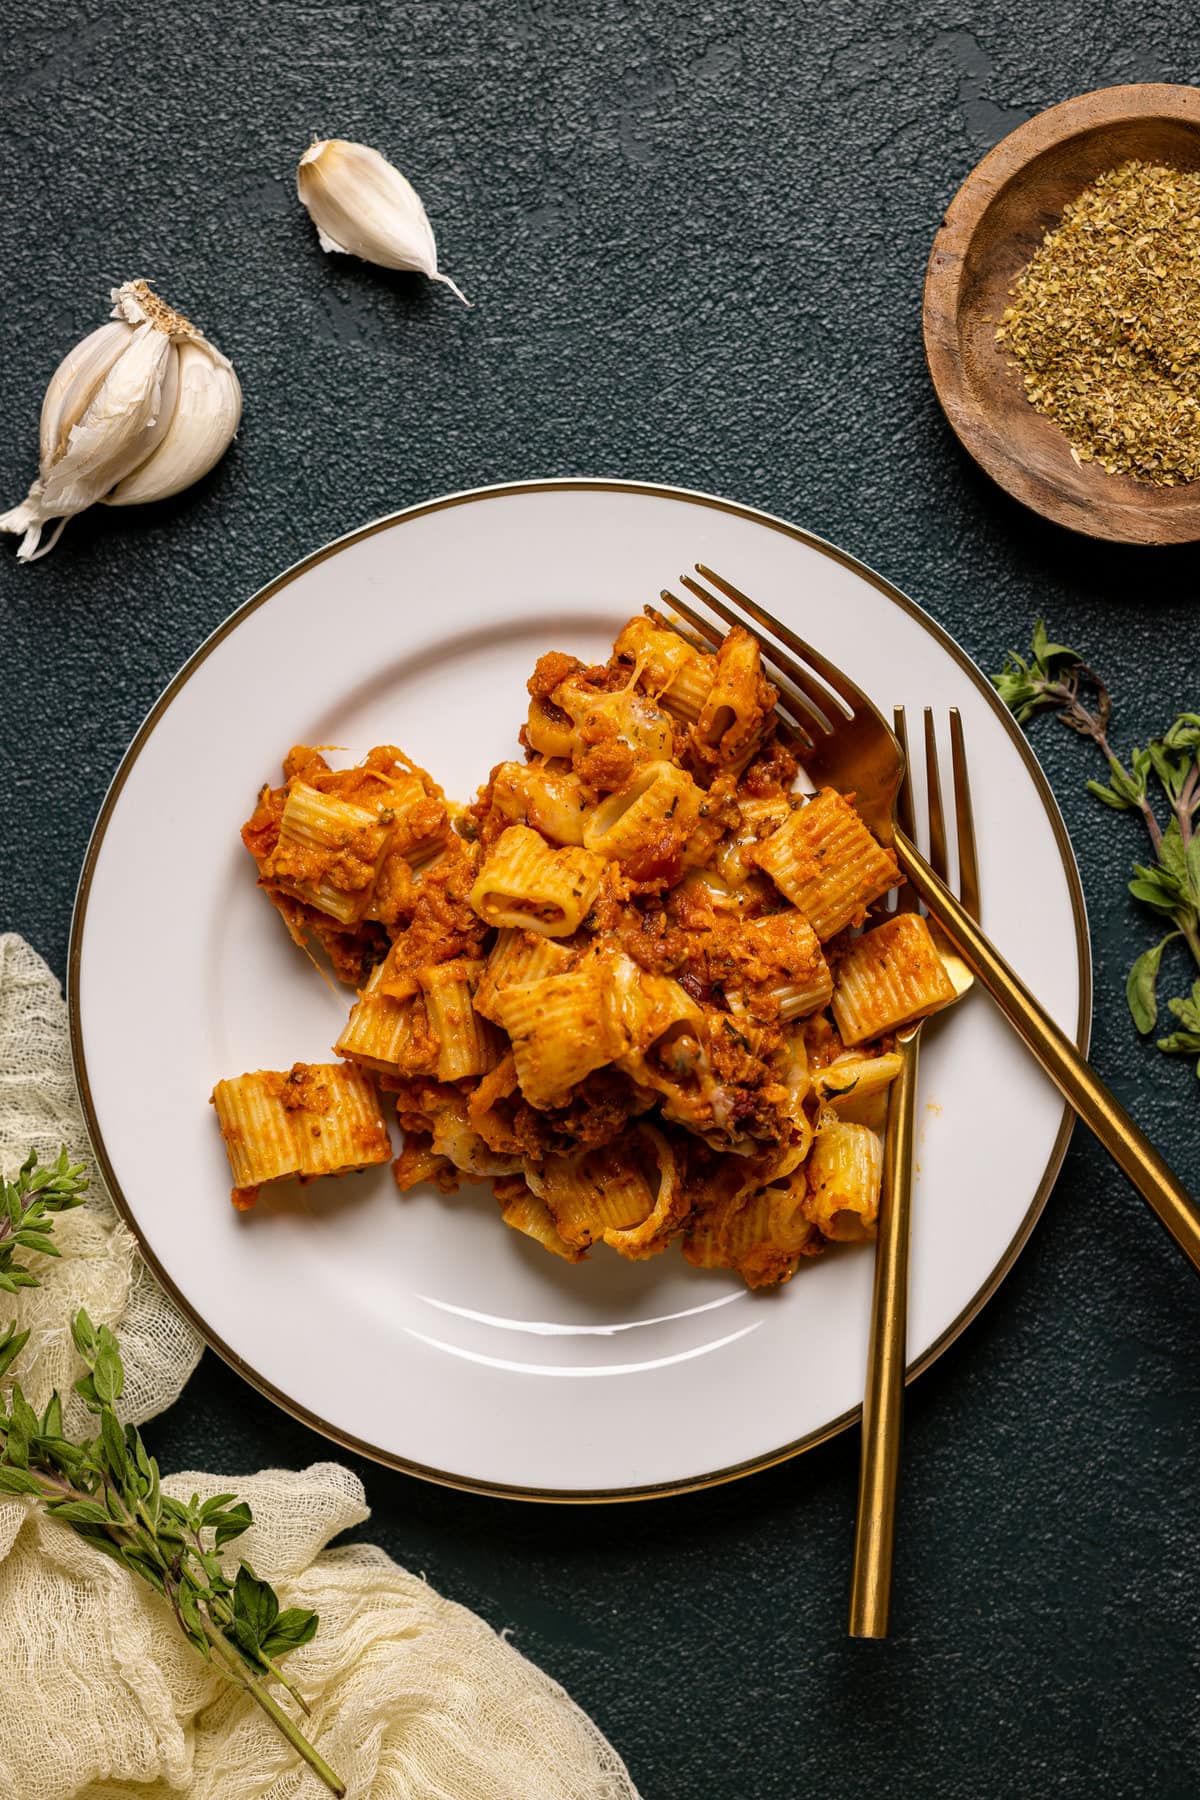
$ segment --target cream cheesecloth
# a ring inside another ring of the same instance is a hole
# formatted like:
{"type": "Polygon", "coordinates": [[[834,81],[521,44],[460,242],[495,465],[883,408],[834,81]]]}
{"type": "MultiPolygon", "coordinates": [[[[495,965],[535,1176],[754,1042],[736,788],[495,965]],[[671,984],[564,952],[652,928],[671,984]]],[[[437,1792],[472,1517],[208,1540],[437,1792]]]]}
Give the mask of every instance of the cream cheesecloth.
{"type": "MultiPolygon", "coordinates": [[[[255,1526],[226,1552],[231,1568],[242,1557],[278,1588],[281,1605],[313,1607],[321,1617],[317,1637],[288,1658],[287,1669],[313,1709],[302,1729],[346,1783],[350,1800],[638,1800],[622,1759],[562,1688],[473,1613],[443,1597],[370,1544],[326,1548],[334,1536],[369,1517],[362,1485],[353,1473],[331,1462],[299,1472],[270,1470],[246,1477],[189,1473],[164,1477],[163,1488],[184,1497],[234,1491],[253,1508],[255,1526]]],[[[230,1690],[182,1637],[165,1600],[29,1501],[0,1497],[0,1800],[318,1800],[328,1792],[248,1698],[230,1690]]],[[[90,1416],[69,1390],[81,1371],[69,1334],[69,1318],[81,1305],[118,1334],[127,1375],[122,1414],[140,1423],[174,1401],[198,1360],[200,1341],[144,1265],[93,1168],[88,1204],[56,1219],[60,1259],[29,1256],[44,1285],[0,1298],[0,1328],[14,1317],[33,1334],[13,1373],[39,1411],[56,1385],[67,1404],[67,1431],[88,1432],[90,1416]]],[[[20,937],[0,935],[0,1167],[11,1177],[31,1145],[48,1161],[65,1142],[74,1160],[91,1162],[70,1063],[66,1009],[52,972],[20,937]]]]}

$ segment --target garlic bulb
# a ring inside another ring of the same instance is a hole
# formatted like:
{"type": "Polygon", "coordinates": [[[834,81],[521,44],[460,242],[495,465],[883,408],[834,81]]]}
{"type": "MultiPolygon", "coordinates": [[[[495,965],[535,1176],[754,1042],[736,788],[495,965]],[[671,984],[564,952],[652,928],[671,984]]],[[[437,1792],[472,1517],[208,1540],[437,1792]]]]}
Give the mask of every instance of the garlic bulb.
{"type": "Polygon", "coordinates": [[[297,194],[316,225],[320,245],[326,252],[349,254],[390,269],[417,271],[448,286],[465,305],[471,304],[452,279],[439,271],[434,234],[421,200],[407,179],[378,150],[347,140],[324,140],[313,143],[301,159],[297,171],[297,194]]]}
{"type": "Polygon", "coordinates": [[[167,498],[199,479],[219,460],[234,436],[241,416],[242,393],[232,366],[189,322],[158,298],[145,281],[132,281],[112,291],[113,317],[70,351],[52,377],[43,402],[40,430],[40,471],[23,504],[0,516],[0,531],[22,535],[18,560],[33,561],[53,548],[68,519],[97,502],[120,506],[167,498]],[[44,527],[53,519],[59,522],[45,543],[40,542],[44,527]]]}

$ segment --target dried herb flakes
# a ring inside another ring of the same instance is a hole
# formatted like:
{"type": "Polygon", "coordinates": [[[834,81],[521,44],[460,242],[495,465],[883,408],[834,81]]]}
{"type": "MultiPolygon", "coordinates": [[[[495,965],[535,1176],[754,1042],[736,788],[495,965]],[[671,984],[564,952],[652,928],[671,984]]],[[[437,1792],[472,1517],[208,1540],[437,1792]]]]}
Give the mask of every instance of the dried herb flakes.
{"type": "Polygon", "coordinates": [[[1064,431],[1076,460],[1159,485],[1176,485],[1200,477],[1200,174],[1131,160],[1101,175],[1074,200],[1015,283],[996,338],[1020,364],[1028,401],[1064,431]]]}

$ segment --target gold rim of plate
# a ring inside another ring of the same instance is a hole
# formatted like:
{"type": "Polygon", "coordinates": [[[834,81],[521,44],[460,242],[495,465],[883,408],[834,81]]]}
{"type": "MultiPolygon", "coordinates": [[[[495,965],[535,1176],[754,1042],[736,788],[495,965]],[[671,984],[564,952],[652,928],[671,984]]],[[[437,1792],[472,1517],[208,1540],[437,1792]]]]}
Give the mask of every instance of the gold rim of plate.
{"type": "MultiPolygon", "coordinates": [[[[82,1045],[78,1001],[81,944],[94,871],[115,804],[150,734],[181,688],[221,641],[250,614],[306,572],[349,545],[422,516],[477,501],[528,493],[576,490],[638,494],[701,505],[749,520],[818,551],[861,577],[925,629],[983,693],[1019,751],[1051,825],[1069,889],[1075,925],[1080,996],[1075,1042],[1086,1055],[1092,1019],[1092,967],[1084,897],[1068,834],[1048,783],[1022,731],[985,677],[954,639],[913,601],[862,562],[817,535],[759,509],[690,489],[636,480],[563,478],[504,483],[464,490],[388,514],[335,539],[296,563],[239,606],[185,662],[147,714],[124,756],[106,794],[85,853],[74,905],[69,944],[67,994],[74,1070],[93,1149],[118,1212],[133,1233],[148,1267],[206,1342],[249,1383],[288,1414],[349,1451],[429,1482],[487,1496],[563,1504],[600,1504],[669,1497],[713,1487],[774,1467],[836,1436],[861,1417],[861,1406],[851,1408],[819,1429],[763,1455],[693,1478],[645,1486],[587,1490],[536,1489],[472,1479],[422,1465],[350,1434],[295,1401],[258,1372],[220,1338],[159,1264],[115,1175],[94,1105],[82,1045]]],[[[915,1380],[955,1341],[1005,1279],[1037,1223],[1064,1159],[1075,1121],[1067,1106],[1035,1196],[1001,1259],[965,1307],[922,1356],[906,1367],[906,1383],[915,1380]]]]}

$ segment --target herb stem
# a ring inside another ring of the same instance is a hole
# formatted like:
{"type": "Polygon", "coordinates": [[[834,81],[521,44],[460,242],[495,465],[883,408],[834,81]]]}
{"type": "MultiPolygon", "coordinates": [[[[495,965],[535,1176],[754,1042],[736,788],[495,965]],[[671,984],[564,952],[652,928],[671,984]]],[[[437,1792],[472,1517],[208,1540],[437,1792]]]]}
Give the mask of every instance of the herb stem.
{"type": "MultiPolygon", "coordinates": [[[[1078,733],[1094,742],[1104,757],[1110,772],[1122,773],[1122,765],[1112,749],[1100,718],[1092,713],[1079,699],[1076,689],[1068,683],[1053,682],[1045,684],[1044,692],[1069,715],[1068,721],[1078,733]]],[[[1162,853],[1163,833],[1147,797],[1142,796],[1137,806],[1147,829],[1156,857],[1162,853]]],[[[1081,665],[1083,672],[1092,677],[1092,672],[1081,665]]]]}
{"type": "MultiPolygon", "coordinates": [[[[268,1671],[294,1699],[306,1716],[311,1716],[311,1708],[303,1696],[277,1662],[260,1647],[258,1656],[268,1671]]],[[[222,1627],[232,1626],[235,1621],[233,1610],[221,1596],[214,1596],[208,1603],[210,1611],[215,1614],[222,1627]]]]}
{"type": "Polygon", "coordinates": [[[244,1664],[238,1652],[212,1623],[201,1614],[201,1629],[216,1658],[235,1682],[245,1687],[291,1745],[333,1794],[341,1799],[346,1793],[345,1785],[281,1707],[270,1692],[244,1664]]]}
{"type": "MultiPolygon", "coordinates": [[[[1161,856],[1163,841],[1163,833],[1147,797],[1143,795],[1137,803],[1137,809],[1143,819],[1157,859],[1161,856]]],[[[1108,748],[1107,741],[1102,734],[1097,740],[1107,757],[1110,771],[1121,772],[1121,764],[1108,748]]]]}
{"type": "MultiPolygon", "coordinates": [[[[1144,821],[1157,859],[1161,856],[1163,843],[1163,833],[1147,797],[1143,796],[1138,803],[1138,809],[1144,821]]],[[[1121,764],[1108,752],[1110,769],[1119,769],[1121,764]]]]}
{"type": "MultiPolygon", "coordinates": [[[[236,1685],[246,1690],[335,1796],[345,1796],[345,1786],[249,1667],[222,1631],[200,1612],[200,1626],[224,1675],[236,1685]]],[[[74,1501],[85,1501],[92,1498],[46,1470],[38,1468],[36,1478],[43,1486],[52,1490],[56,1498],[74,1501]]],[[[172,1577],[169,1569],[165,1569],[164,1591],[181,1630],[188,1630],[178,1600],[179,1579],[172,1577]]],[[[263,1657],[271,1671],[301,1703],[307,1715],[312,1711],[271,1658],[263,1657]]],[[[112,1539],[125,1545],[132,1538],[128,1526],[114,1518],[109,1529],[112,1539]]],[[[233,1622],[232,1610],[224,1608],[229,1614],[229,1623],[233,1622]]]]}

